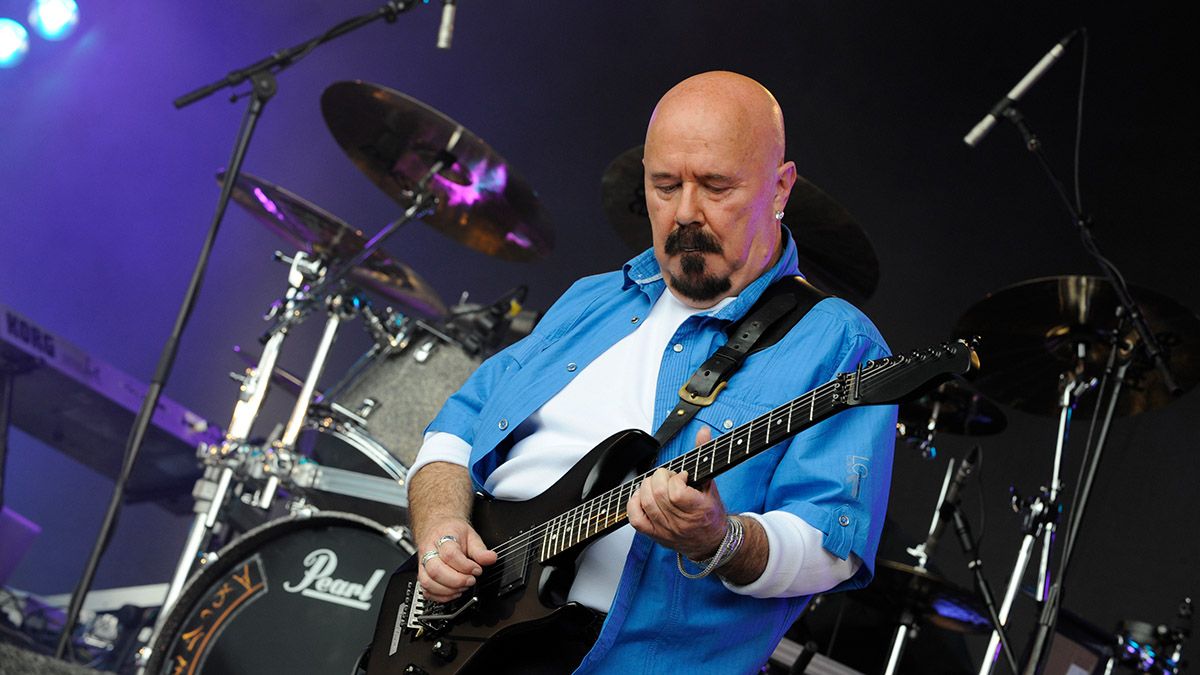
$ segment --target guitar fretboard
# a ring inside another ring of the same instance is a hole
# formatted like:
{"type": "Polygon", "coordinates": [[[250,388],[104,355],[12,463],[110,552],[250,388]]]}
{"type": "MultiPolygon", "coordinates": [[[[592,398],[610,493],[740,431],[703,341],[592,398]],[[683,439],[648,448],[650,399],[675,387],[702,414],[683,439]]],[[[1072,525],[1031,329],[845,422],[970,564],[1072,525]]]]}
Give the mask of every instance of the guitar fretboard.
{"type": "MultiPolygon", "coordinates": [[[[662,465],[674,472],[687,471],[689,484],[695,484],[716,476],[778,443],[816,424],[846,406],[846,390],[867,374],[886,369],[893,363],[886,360],[869,363],[859,372],[842,374],[838,378],[679,456],[662,465]]],[[[534,530],[541,533],[540,540],[530,541],[538,545],[538,557],[544,562],[570,548],[618,527],[627,520],[626,504],[643,480],[653,474],[652,470],[587,501],[548,521],[534,530]]]]}

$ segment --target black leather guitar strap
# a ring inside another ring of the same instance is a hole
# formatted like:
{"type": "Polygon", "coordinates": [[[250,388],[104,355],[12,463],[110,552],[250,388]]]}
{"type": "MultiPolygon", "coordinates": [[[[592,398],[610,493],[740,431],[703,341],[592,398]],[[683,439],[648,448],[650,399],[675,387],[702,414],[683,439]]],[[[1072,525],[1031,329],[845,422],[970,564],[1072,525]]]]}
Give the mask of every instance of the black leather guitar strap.
{"type": "MultiPolygon", "coordinates": [[[[747,356],[775,344],[821,300],[830,296],[814,287],[799,276],[789,276],[772,284],[743,318],[726,328],[727,343],[716,350],[679,390],[679,402],[655,433],[654,437],[660,449],[702,409],[714,401],[747,356]]],[[[648,464],[652,457],[641,463],[648,464]]]]}

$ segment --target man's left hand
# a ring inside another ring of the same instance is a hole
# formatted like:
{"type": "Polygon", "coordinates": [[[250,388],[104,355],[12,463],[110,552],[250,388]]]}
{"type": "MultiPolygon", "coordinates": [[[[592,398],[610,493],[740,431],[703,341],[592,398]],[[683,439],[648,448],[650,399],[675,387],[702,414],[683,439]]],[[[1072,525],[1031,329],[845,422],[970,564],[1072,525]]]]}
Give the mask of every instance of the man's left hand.
{"type": "MultiPolygon", "coordinates": [[[[714,555],[726,533],[726,511],[714,481],[708,480],[698,488],[687,485],[688,472],[675,473],[661,467],[641,484],[631,497],[627,505],[628,519],[634,529],[645,534],[664,546],[677,551],[693,560],[701,560],[714,555]]],[[[711,439],[711,431],[705,428],[696,437],[697,447],[711,439]]]]}

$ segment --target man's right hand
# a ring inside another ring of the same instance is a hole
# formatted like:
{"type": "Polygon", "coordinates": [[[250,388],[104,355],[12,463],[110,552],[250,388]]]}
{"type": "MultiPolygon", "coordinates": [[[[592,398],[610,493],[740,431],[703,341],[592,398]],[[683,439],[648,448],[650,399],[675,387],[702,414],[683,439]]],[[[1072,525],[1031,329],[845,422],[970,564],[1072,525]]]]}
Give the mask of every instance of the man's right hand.
{"type": "Polygon", "coordinates": [[[497,554],[488,548],[467,520],[456,517],[441,517],[421,524],[417,539],[419,556],[425,557],[428,552],[435,551],[438,555],[428,556],[418,571],[419,581],[427,597],[438,602],[447,602],[459,597],[476,583],[476,578],[482,574],[483,568],[496,562],[497,554]]]}

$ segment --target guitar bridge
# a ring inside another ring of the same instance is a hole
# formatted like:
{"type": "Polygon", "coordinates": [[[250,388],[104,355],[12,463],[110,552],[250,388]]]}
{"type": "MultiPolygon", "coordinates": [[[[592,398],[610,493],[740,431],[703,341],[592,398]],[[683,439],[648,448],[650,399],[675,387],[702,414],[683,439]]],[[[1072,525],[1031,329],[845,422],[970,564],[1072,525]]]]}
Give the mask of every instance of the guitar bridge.
{"type": "Polygon", "coordinates": [[[419,631],[423,630],[424,626],[420,622],[420,617],[424,613],[426,606],[426,602],[423,590],[419,583],[414,583],[414,590],[408,610],[408,614],[405,620],[405,624],[406,628],[419,631]]]}

